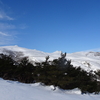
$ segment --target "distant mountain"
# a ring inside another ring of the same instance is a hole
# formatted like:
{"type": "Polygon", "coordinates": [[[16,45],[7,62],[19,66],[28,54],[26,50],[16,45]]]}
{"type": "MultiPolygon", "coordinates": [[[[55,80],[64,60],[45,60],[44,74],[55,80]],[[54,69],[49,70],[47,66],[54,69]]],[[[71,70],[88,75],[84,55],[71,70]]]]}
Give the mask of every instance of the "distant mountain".
{"type": "MultiPolygon", "coordinates": [[[[20,57],[28,56],[31,61],[35,61],[37,62],[44,61],[46,56],[50,56],[50,59],[48,60],[52,60],[57,58],[60,57],[61,51],[57,51],[52,53],[48,53],[36,50],[35,49],[33,50],[20,47],[19,47],[15,45],[16,46],[6,46],[0,47],[0,53],[7,54],[7,55],[11,55],[13,58],[18,60],[19,58],[20,60],[20,57]]],[[[76,68],[78,66],[79,68],[79,66],[84,69],[88,71],[92,70],[96,70],[100,69],[100,52],[96,52],[90,51],[92,52],[88,51],[84,51],[86,52],[78,52],[72,53],[68,53],[66,57],[69,61],[70,59],[72,63],[76,68]]]]}

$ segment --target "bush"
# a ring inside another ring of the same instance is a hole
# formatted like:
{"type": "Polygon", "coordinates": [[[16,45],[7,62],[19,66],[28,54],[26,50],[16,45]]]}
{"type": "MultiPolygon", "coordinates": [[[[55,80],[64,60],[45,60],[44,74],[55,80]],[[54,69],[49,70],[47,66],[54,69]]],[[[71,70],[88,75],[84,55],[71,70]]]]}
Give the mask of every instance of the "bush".
{"type": "Polygon", "coordinates": [[[23,58],[20,62],[20,63],[15,61],[9,56],[2,54],[0,54],[0,77],[4,78],[5,79],[20,81],[20,82],[27,83],[40,82],[45,84],[46,85],[54,85],[55,87],[58,86],[63,89],[69,89],[80,88],[82,92],[83,93],[87,93],[87,92],[91,93],[96,92],[94,93],[99,93],[100,91],[100,82],[95,78],[100,77],[100,71],[96,72],[95,71],[96,75],[93,75],[93,74],[89,72],[89,73],[81,69],[81,67],[75,67],[71,64],[71,60],[66,60],[65,55],[66,57],[66,54],[62,54],[60,55],[62,56],[57,59],[52,60],[54,61],[49,61],[49,57],[46,57],[46,60],[43,62],[37,63],[36,61],[35,65],[31,64],[28,59],[28,57],[23,58]]]}

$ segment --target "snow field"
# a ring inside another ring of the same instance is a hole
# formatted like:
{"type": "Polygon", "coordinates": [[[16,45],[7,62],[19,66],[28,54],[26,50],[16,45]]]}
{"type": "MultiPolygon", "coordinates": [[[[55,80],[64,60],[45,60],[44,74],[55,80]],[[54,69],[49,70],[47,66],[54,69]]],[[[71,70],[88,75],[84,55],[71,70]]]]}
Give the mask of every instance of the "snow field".
{"type": "Polygon", "coordinates": [[[61,90],[58,88],[54,91],[52,89],[53,86],[42,86],[38,83],[32,84],[26,84],[12,81],[0,79],[0,100],[100,100],[100,95],[88,94],[86,94],[82,95],[80,91],[81,90],[76,89],[72,90],[65,90],[67,91],[61,90]]]}

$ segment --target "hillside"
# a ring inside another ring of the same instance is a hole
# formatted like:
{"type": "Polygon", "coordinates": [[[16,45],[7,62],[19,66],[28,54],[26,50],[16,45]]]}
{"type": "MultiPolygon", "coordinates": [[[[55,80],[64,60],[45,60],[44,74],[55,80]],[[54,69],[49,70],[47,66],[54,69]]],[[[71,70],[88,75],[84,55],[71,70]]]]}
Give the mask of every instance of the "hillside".
{"type": "MultiPolygon", "coordinates": [[[[66,59],[72,60],[71,61],[72,65],[76,66],[80,66],[82,68],[87,71],[100,69],[100,52],[86,51],[88,52],[84,51],[86,52],[81,52],[69,53],[67,54],[66,59]]],[[[0,53],[8,54],[12,54],[13,56],[17,56],[19,54],[17,53],[15,52],[19,52],[20,57],[21,56],[28,56],[30,60],[30,61],[41,62],[39,61],[44,61],[46,56],[50,56],[50,59],[48,60],[52,60],[57,58],[60,57],[61,51],[56,51],[52,53],[48,53],[40,51],[34,49],[34,50],[24,48],[16,46],[2,46],[4,47],[0,47],[0,53]],[[23,54],[20,53],[22,52],[23,54]]]]}
{"type": "MultiPolygon", "coordinates": [[[[86,72],[87,71],[100,69],[99,65],[100,65],[99,61],[100,57],[100,53],[98,52],[79,52],[67,54],[66,58],[69,59],[66,64],[63,65],[67,67],[62,67],[63,64],[60,66],[58,68],[56,64],[60,64],[59,61],[61,60],[59,57],[60,57],[62,52],[58,51],[51,53],[46,53],[41,51],[28,49],[19,47],[17,46],[6,46],[4,47],[0,47],[0,53],[7,54],[5,55],[1,55],[0,77],[4,79],[0,79],[0,94],[1,100],[42,100],[40,99],[47,100],[67,100],[65,99],[72,100],[99,100],[100,96],[99,94],[100,88],[100,82],[96,80],[96,76],[90,73],[86,72]],[[43,62],[47,56],[51,56],[49,60],[53,60],[54,61],[50,61],[50,65],[46,62],[47,61],[43,62]],[[27,63],[28,60],[27,60],[23,57],[28,56],[29,60],[33,63],[38,62],[35,66],[31,63],[27,63]],[[21,62],[22,63],[13,63],[13,60],[8,57],[12,57],[15,61],[15,62],[21,60],[21,58],[23,58],[21,62]],[[71,60],[71,62],[73,65],[70,64],[70,60],[71,60]],[[85,70],[81,70],[82,67],[85,70]],[[10,55],[11,56],[6,56],[6,55],[10,55]],[[10,80],[14,80],[15,81],[10,81],[10,80]],[[81,68],[77,67],[80,66],[81,68]],[[60,59],[54,59],[58,58],[60,59]],[[54,62],[57,61],[58,61],[58,62],[54,62]],[[2,80],[5,79],[7,80],[2,80]],[[19,83],[22,82],[24,83],[19,83]],[[74,90],[69,90],[72,89],[74,90]],[[95,95],[93,94],[96,93],[95,95]]],[[[100,78],[99,74],[98,79],[100,78]]]]}

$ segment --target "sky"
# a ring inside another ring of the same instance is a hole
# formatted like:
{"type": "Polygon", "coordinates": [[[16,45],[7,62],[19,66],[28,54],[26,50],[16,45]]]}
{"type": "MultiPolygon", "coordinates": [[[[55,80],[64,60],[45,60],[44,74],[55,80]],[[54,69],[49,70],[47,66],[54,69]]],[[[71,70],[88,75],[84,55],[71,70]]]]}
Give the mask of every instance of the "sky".
{"type": "Polygon", "coordinates": [[[30,49],[34,49],[46,52],[50,52],[59,51],[71,53],[75,52],[88,50],[95,49],[99,49],[100,47],[100,42],[99,44],[100,38],[100,0],[0,0],[0,46],[5,46],[18,45],[18,46],[30,49]]]}

